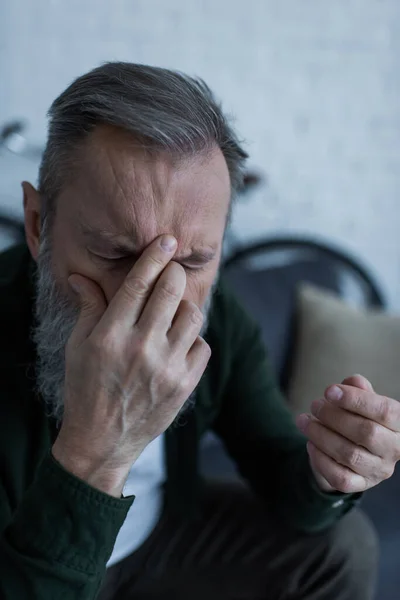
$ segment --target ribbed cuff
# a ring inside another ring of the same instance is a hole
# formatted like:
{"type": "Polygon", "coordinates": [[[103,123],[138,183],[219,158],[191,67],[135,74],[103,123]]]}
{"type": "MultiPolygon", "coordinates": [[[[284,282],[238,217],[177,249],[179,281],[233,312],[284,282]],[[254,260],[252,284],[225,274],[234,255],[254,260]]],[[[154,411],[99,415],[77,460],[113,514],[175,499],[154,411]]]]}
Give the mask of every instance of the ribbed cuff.
{"type": "Polygon", "coordinates": [[[82,571],[90,575],[102,571],[111,553],[118,533],[133,502],[134,497],[118,499],[99,491],[64,469],[49,452],[39,467],[35,480],[27,491],[7,530],[8,541],[17,549],[36,558],[42,557],[74,569],[82,571]]]}

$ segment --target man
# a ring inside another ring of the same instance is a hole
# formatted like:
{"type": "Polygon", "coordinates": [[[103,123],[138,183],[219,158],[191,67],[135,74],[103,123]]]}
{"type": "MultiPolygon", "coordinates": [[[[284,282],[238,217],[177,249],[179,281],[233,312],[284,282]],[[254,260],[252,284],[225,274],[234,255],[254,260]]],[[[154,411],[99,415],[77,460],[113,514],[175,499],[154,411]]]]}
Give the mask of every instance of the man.
{"type": "Polygon", "coordinates": [[[11,249],[0,258],[1,286],[2,376],[0,521],[1,525],[0,592],[5,600],[186,598],[316,599],[372,599],[376,562],[376,539],[368,522],[354,506],[362,492],[390,476],[400,455],[400,412],[398,402],[377,395],[367,380],[357,375],[327,389],[324,398],[313,401],[310,415],[301,415],[296,428],[274,382],[257,329],[217,278],[223,237],[233,198],[240,185],[246,154],[205,84],[172,71],[131,64],[109,63],[77,79],[52,105],[48,140],[40,170],[38,190],[23,183],[27,247],[11,249]],[[222,439],[248,485],[205,484],[199,479],[197,458],[200,438],[207,429],[213,429],[222,439]]]}

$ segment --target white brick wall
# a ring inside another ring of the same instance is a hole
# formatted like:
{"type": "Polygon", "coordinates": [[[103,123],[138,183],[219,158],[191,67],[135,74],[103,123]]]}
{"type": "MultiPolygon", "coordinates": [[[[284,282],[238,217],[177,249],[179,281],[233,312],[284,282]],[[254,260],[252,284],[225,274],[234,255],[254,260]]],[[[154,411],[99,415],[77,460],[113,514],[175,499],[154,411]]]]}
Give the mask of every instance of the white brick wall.
{"type": "MultiPolygon", "coordinates": [[[[248,206],[239,207],[234,224],[241,239],[274,231],[294,231],[327,237],[362,256],[378,273],[395,307],[400,310],[400,139],[400,0],[394,0],[205,0],[116,0],[110,1],[82,0],[3,0],[0,5],[0,121],[12,116],[24,116],[30,121],[33,139],[44,139],[45,112],[51,101],[73,77],[104,60],[123,59],[179,68],[203,76],[216,91],[228,109],[236,115],[238,128],[247,141],[253,163],[268,173],[272,192],[259,194],[248,206]]],[[[7,184],[18,194],[17,179],[25,174],[7,174],[7,184]]]]}

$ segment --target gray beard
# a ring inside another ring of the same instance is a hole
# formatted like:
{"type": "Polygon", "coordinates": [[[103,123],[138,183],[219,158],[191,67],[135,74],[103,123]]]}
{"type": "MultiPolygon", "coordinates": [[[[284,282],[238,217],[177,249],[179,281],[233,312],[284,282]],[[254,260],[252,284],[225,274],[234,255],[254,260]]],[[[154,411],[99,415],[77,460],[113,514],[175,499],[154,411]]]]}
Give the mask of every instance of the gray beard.
{"type": "MultiPolygon", "coordinates": [[[[79,314],[78,307],[71,305],[69,298],[65,296],[53,273],[51,246],[48,236],[44,236],[40,249],[37,265],[36,294],[36,303],[35,307],[36,323],[33,335],[33,339],[36,345],[37,357],[36,379],[38,391],[44,402],[47,415],[54,418],[59,426],[62,421],[64,409],[65,353],[65,347],[75,325],[79,314]]],[[[214,284],[203,307],[204,321],[200,335],[204,335],[208,325],[208,320],[215,284],[214,284]]],[[[175,419],[175,424],[179,424],[181,416],[195,404],[196,392],[195,390],[186,401],[175,419]]]]}

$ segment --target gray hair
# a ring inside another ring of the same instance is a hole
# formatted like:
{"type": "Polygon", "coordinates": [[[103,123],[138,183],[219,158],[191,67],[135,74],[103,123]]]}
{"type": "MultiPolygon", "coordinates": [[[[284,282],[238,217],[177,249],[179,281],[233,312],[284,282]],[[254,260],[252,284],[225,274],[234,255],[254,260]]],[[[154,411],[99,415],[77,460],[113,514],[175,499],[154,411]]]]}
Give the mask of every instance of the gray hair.
{"type": "Polygon", "coordinates": [[[149,66],[120,62],[109,62],[78,78],[54,101],[49,111],[49,127],[48,138],[39,173],[39,189],[43,202],[42,219],[54,211],[56,197],[71,175],[71,167],[74,153],[97,124],[105,124],[115,126],[132,134],[138,143],[154,151],[166,151],[179,158],[183,158],[208,151],[217,145],[224,155],[230,175],[232,198],[243,185],[243,169],[247,156],[230,124],[209,88],[203,81],[176,71],[149,66]]]}

